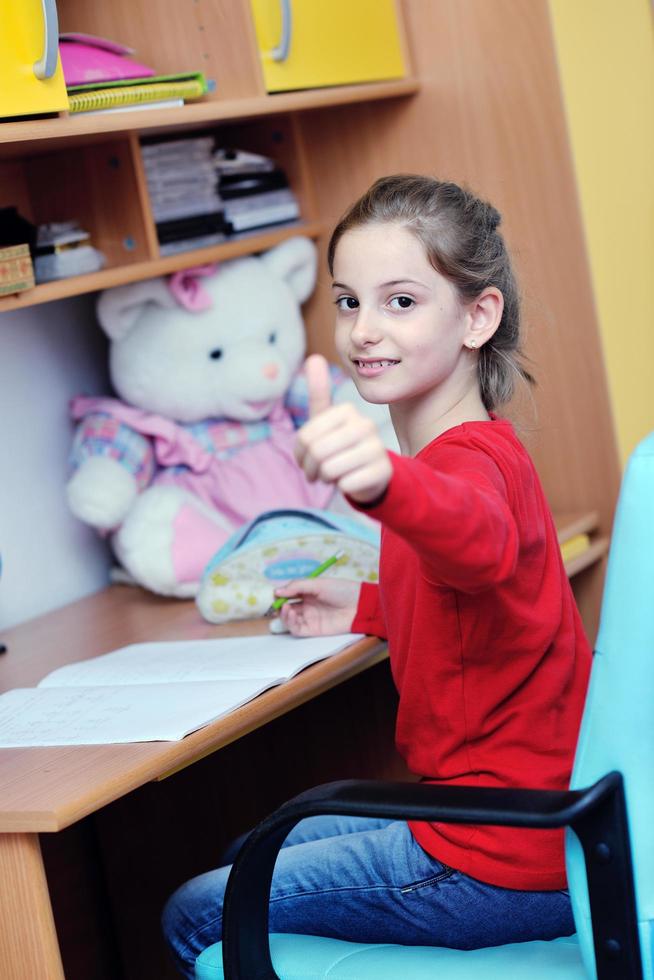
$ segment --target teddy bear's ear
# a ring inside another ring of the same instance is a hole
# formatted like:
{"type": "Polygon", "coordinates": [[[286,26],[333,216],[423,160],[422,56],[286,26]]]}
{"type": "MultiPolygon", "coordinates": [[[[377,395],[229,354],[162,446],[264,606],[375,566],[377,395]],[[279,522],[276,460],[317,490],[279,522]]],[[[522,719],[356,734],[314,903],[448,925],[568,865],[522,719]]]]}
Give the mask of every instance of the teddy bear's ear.
{"type": "Polygon", "coordinates": [[[303,303],[310,295],[315,285],[317,272],[317,250],[314,244],[310,239],[300,236],[296,236],[281,243],[262,255],[261,259],[271,270],[275,275],[287,282],[298,302],[303,303]]]}
{"type": "Polygon", "coordinates": [[[149,303],[165,308],[173,308],[175,302],[168,289],[164,278],[156,278],[106,290],[101,293],[97,304],[96,311],[100,324],[111,340],[119,340],[126,336],[140,316],[144,307],[149,303]]]}

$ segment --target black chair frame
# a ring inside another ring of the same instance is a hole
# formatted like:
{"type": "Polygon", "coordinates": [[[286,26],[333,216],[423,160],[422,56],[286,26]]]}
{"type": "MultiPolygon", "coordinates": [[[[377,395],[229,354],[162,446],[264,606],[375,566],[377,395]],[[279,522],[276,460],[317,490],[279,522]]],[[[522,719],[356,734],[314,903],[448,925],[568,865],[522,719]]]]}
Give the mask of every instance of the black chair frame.
{"type": "Polygon", "coordinates": [[[268,907],[273,870],[277,854],[290,830],[303,818],[321,814],[334,814],[449,823],[498,825],[531,828],[571,828],[582,844],[587,874],[598,980],[642,980],[642,972],[628,825],[622,775],[613,771],[584,790],[556,791],[437,786],[428,784],[358,780],[332,782],[312,788],[282,805],[253,830],[240,850],[232,868],[225,895],[223,926],[223,952],[224,974],[228,980],[279,980],[271,962],[268,938],[268,907]]]}

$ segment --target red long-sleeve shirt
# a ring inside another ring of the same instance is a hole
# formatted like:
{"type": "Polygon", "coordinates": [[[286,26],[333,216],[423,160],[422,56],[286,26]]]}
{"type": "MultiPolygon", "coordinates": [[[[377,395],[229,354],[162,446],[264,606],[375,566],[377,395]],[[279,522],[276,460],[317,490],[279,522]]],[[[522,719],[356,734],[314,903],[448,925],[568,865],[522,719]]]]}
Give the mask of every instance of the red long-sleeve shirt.
{"type": "MultiPolygon", "coordinates": [[[[488,422],[469,422],[445,432],[411,459],[391,454],[394,475],[381,502],[366,511],[383,522],[379,587],[363,584],[352,630],[388,638],[392,673],[400,695],[395,740],[411,771],[428,781],[441,784],[565,789],[568,785],[590,667],[591,653],[564,568],[554,524],[533,464],[509,422],[495,419],[488,422]]],[[[485,882],[513,889],[548,890],[565,887],[563,832],[414,822],[409,826],[420,845],[440,861],[485,882]]]]}

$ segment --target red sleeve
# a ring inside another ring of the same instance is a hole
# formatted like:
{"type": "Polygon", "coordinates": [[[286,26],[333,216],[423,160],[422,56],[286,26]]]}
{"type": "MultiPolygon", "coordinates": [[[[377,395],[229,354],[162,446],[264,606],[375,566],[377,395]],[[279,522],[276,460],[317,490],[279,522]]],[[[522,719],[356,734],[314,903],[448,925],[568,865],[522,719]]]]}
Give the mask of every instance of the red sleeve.
{"type": "Polygon", "coordinates": [[[419,459],[389,453],[393,467],[393,474],[385,495],[376,506],[365,508],[366,513],[376,518],[403,538],[421,557],[424,577],[435,585],[444,585],[468,592],[476,592],[508,580],[515,572],[519,546],[517,526],[509,505],[507,487],[499,467],[486,453],[459,446],[449,446],[431,458],[419,459]]]}
{"type": "Polygon", "coordinates": [[[380,601],[378,585],[363,582],[359,594],[358,606],[351,627],[352,633],[362,633],[386,639],[387,633],[380,601]]]}

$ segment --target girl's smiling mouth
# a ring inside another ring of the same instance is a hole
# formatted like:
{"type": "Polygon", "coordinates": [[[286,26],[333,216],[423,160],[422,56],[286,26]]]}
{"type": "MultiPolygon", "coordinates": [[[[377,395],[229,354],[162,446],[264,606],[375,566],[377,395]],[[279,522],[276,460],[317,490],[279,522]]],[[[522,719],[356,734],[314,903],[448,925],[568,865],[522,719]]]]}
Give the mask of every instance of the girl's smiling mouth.
{"type": "Polygon", "coordinates": [[[352,358],[352,362],[357,369],[358,373],[366,376],[370,376],[378,373],[399,363],[399,360],[393,359],[383,359],[385,358],[374,359],[352,358]]]}

